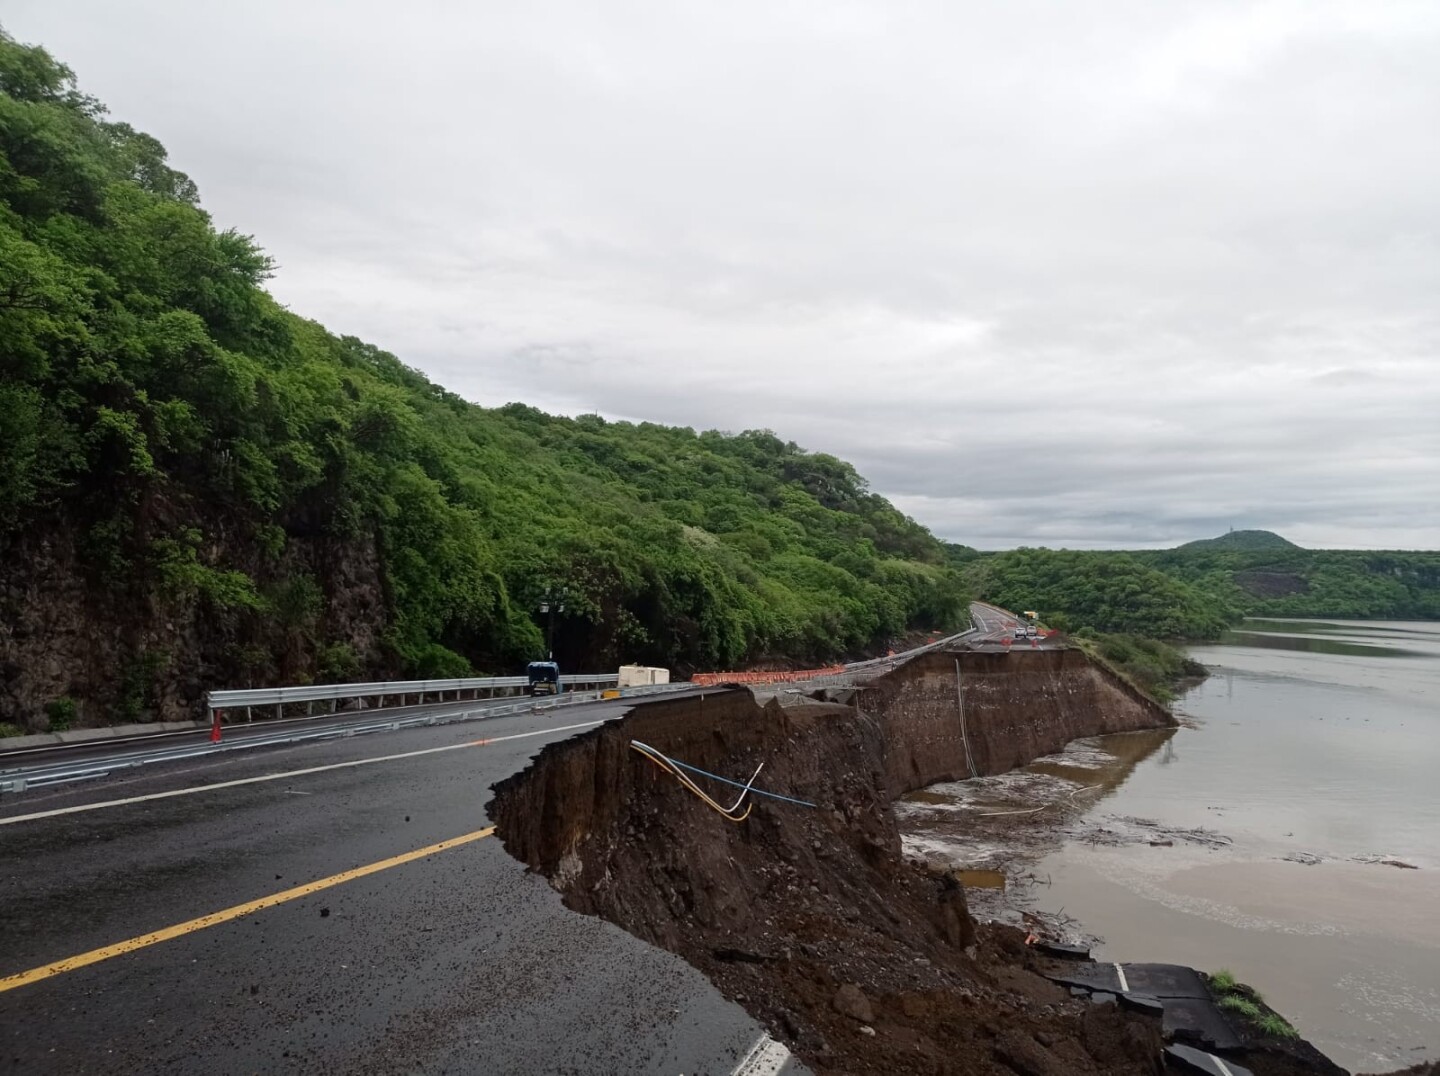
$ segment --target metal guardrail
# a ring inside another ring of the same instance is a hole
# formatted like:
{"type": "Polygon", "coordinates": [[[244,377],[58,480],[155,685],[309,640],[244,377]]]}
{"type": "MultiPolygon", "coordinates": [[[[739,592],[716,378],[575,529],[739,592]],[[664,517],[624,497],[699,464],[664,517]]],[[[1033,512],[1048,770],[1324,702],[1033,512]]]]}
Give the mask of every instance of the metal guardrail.
{"type": "Polygon", "coordinates": [[[883,671],[889,671],[922,654],[945,648],[965,638],[983,632],[971,622],[972,626],[962,631],[930,642],[903,652],[846,664],[843,672],[818,676],[808,682],[824,686],[836,686],[849,685],[855,675],[883,671]]]}
{"type": "MultiPolygon", "coordinates": [[[[357,714],[343,725],[304,726],[227,742],[156,749],[137,749],[134,753],[85,762],[55,763],[31,769],[0,771],[0,792],[13,792],[32,787],[105,775],[115,769],[238,749],[354,735],[372,731],[403,728],[506,715],[525,711],[540,712],[551,707],[596,700],[604,689],[618,686],[618,674],[565,674],[560,679],[561,686],[571,691],[542,702],[530,699],[405,716],[365,718],[357,714]]],[[[325,701],[333,703],[357,699],[399,699],[402,705],[412,695],[418,704],[442,705],[448,701],[460,703],[463,692],[472,691],[471,703],[480,703],[480,693],[515,692],[528,686],[527,676],[515,676],[311,685],[211,691],[205,703],[213,722],[218,712],[273,705],[279,718],[286,704],[325,701]]],[[[857,674],[894,666],[919,654],[938,649],[981,630],[975,626],[902,653],[846,664],[843,671],[815,677],[811,682],[824,684],[844,681],[857,674]]],[[[697,686],[687,682],[620,689],[620,698],[685,690],[697,686]]],[[[77,743],[64,746],[80,748],[92,745],[77,743]]]]}
{"type": "MultiPolygon", "coordinates": [[[[456,692],[456,708],[395,717],[376,717],[368,720],[356,714],[344,723],[310,727],[308,722],[296,722],[298,726],[216,743],[192,744],[159,749],[137,749],[128,754],[0,772],[0,793],[103,777],[116,770],[250,748],[345,737],[374,732],[499,717],[524,712],[542,713],[553,708],[594,701],[601,697],[603,689],[618,685],[618,674],[570,674],[561,677],[561,684],[572,691],[542,700],[530,698],[480,705],[478,693],[521,689],[529,684],[525,676],[298,686],[214,691],[207,695],[207,708],[212,712],[250,707],[367,698],[377,699],[434,696],[431,706],[443,706],[445,693],[456,692]],[[460,692],[474,691],[470,706],[458,706],[460,692]]],[[[892,667],[919,654],[941,648],[968,636],[985,632],[976,626],[902,653],[846,664],[844,672],[814,678],[814,683],[834,683],[868,671],[892,667]]],[[[630,687],[619,690],[619,699],[695,689],[694,683],[678,683],[630,687]]]]}
{"type": "MultiPolygon", "coordinates": [[[[541,714],[559,708],[600,700],[604,692],[596,689],[539,699],[532,698],[394,717],[329,724],[318,728],[304,727],[213,743],[207,742],[147,750],[137,750],[121,755],[81,761],[54,763],[0,773],[0,793],[11,793],[99,778],[121,770],[215,754],[310,741],[346,738],[368,733],[496,718],[526,712],[541,714]]],[[[690,689],[692,685],[683,682],[663,685],[647,685],[622,689],[617,701],[643,696],[690,689]]]]}
{"type": "Polygon", "coordinates": [[[891,667],[921,654],[941,649],[977,632],[979,629],[972,624],[970,628],[899,653],[847,664],[845,666],[846,672],[855,672],[874,668],[891,667]]]}
{"type": "MultiPolygon", "coordinates": [[[[461,691],[488,692],[528,687],[528,678],[523,676],[412,681],[388,681],[347,684],[309,685],[212,691],[208,693],[206,707],[209,712],[272,705],[279,707],[292,703],[371,698],[404,698],[414,694],[422,704],[426,695],[433,695],[437,702],[444,701],[445,692],[456,692],[457,702],[461,691]]],[[[943,647],[978,630],[973,626],[966,630],[898,654],[846,664],[845,672],[854,672],[894,665],[922,653],[943,647]]],[[[618,673],[610,674],[567,674],[560,677],[560,686],[575,689],[586,687],[601,688],[618,685],[618,673]]],[[[838,674],[838,670],[813,670],[821,674],[814,679],[826,679],[838,674]]]]}
{"type": "MultiPolygon", "coordinates": [[[[528,687],[527,676],[504,677],[471,678],[289,686],[252,689],[213,690],[207,694],[206,709],[211,712],[266,706],[282,707],[286,704],[373,698],[383,700],[387,698],[403,698],[414,695],[422,705],[427,695],[437,702],[444,701],[446,693],[455,692],[454,699],[458,702],[462,692],[473,691],[472,700],[482,691],[493,693],[528,687]]],[[[561,686],[573,689],[610,687],[618,684],[618,673],[603,674],[567,674],[560,677],[561,686]]]]}

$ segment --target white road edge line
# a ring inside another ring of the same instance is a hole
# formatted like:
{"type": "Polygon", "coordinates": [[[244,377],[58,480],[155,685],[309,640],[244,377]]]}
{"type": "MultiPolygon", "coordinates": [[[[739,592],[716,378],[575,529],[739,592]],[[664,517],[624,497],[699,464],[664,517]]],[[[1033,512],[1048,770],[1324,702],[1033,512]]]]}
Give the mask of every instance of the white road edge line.
{"type": "Polygon", "coordinates": [[[782,1043],[762,1034],[749,1051],[732,1072],[730,1076],[778,1076],[792,1056],[788,1048],[782,1043]]]}
{"type": "Polygon", "coordinates": [[[503,736],[486,738],[438,747],[294,770],[125,798],[72,806],[10,817],[0,818],[0,826],[101,809],[206,792],[246,785],[273,781],[371,764],[417,757],[506,741],[598,726],[605,723],[604,719],[503,736]]]}

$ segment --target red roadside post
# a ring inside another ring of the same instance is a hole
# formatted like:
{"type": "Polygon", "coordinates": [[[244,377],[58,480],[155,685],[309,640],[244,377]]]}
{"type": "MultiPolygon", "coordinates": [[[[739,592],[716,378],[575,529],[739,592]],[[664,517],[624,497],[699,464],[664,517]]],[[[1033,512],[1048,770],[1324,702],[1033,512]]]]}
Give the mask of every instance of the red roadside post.
{"type": "Polygon", "coordinates": [[[212,727],[210,737],[212,743],[220,743],[222,738],[221,719],[222,711],[217,709],[212,711],[212,727]]]}

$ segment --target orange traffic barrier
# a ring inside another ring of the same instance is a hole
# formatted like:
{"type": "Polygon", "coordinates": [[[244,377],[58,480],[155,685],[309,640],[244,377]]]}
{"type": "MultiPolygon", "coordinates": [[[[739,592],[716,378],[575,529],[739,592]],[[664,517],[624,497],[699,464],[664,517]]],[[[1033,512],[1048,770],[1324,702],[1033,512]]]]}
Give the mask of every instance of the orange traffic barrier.
{"type": "Polygon", "coordinates": [[[765,684],[807,681],[822,676],[841,674],[846,670],[844,664],[827,667],[805,670],[781,671],[746,671],[699,673],[692,674],[690,682],[698,686],[713,686],[721,684],[765,684]]]}

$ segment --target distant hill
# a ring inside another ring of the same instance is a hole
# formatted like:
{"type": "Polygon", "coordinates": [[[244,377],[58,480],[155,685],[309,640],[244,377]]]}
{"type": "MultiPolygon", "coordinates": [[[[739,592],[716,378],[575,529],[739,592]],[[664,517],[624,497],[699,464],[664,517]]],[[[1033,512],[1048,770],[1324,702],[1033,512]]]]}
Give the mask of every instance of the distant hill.
{"type": "MultiPolygon", "coordinates": [[[[969,556],[964,548],[947,544],[946,553],[979,598],[1013,609],[1036,609],[1045,624],[1078,634],[1086,632],[1168,639],[1212,639],[1241,616],[1322,617],[1440,621],[1440,551],[1307,550],[1267,530],[1243,530],[1173,548],[1129,551],[1022,549],[969,556]]],[[[1134,646],[1111,644],[1111,651],[1128,654],[1134,646]]]]}
{"type": "Polygon", "coordinates": [[[947,563],[958,568],[985,555],[978,550],[970,546],[951,542],[943,542],[944,550],[947,563]]]}
{"type": "Polygon", "coordinates": [[[1302,548],[1277,534],[1266,530],[1237,530],[1214,538],[1197,540],[1178,546],[1176,551],[1220,551],[1253,552],[1298,550],[1302,548]]]}

